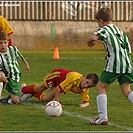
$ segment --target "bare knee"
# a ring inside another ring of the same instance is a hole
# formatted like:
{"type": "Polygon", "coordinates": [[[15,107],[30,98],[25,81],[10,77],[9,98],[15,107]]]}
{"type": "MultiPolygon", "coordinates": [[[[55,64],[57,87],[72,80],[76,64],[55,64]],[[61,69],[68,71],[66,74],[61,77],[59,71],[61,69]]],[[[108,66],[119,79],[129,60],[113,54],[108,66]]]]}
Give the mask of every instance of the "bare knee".
{"type": "Polygon", "coordinates": [[[122,93],[127,99],[128,97],[128,96],[131,91],[122,91],[122,93]]]}
{"type": "Polygon", "coordinates": [[[12,104],[18,104],[19,100],[20,99],[15,99],[17,100],[11,100],[12,102],[12,104]]]}
{"type": "Polygon", "coordinates": [[[131,91],[130,87],[130,83],[127,83],[123,84],[120,86],[122,94],[126,97],[128,97],[128,96],[131,91]]]}
{"type": "Polygon", "coordinates": [[[15,95],[11,95],[11,104],[17,104],[19,101],[19,97],[15,95]]]}
{"type": "Polygon", "coordinates": [[[98,94],[106,94],[106,91],[109,86],[110,85],[99,81],[97,88],[98,94]]]}

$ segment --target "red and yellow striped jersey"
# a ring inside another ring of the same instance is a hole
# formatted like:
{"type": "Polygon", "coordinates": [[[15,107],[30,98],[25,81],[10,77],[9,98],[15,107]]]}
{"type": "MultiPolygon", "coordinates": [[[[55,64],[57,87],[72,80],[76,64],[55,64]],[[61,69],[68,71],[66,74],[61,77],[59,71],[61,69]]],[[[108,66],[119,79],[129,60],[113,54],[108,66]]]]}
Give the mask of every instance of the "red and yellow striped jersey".
{"type": "Polygon", "coordinates": [[[57,68],[55,69],[44,78],[44,84],[45,86],[50,88],[55,87],[59,86],[58,87],[60,88],[61,92],[63,92],[65,94],[69,91],[79,94],[84,102],[88,101],[90,100],[88,95],[89,89],[87,88],[82,88],[81,90],[80,85],[80,84],[83,78],[83,75],[77,72],[72,70],[68,70],[63,68],[57,68]]]}

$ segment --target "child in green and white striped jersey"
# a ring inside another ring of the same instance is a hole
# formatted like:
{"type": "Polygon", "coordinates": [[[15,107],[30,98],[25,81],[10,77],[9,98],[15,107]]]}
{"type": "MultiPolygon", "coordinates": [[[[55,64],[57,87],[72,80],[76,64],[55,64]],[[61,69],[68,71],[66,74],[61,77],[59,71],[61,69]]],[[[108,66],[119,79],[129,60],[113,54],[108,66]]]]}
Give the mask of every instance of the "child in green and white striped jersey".
{"type": "Polygon", "coordinates": [[[119,83],[122,94],[131,102],[133,103],[133,91],[131,91],[130,87],[130,83],[132,83],[133,81],[133,70],[131,58],[131,46],[129,42],[128,38],[124,32],[119,28],[112,23],[113,15],[112,11],[110,8],[106,7],[102,8],[97,12],[95,17],[99,27],[100,27],[97,31],[90,35],[87,39],[87,43],[89,47],[91,47],[95,44],[97,40],[101,40],[103,42],[106,52],[107,59],[107,63],[104,69],[101,74],[99,82],[97,88],[98,91],[97,102],[99,116],[95,119],[90,122],[92,124],[108,124],[107,109],[107,98],[106,91],[107,89],[110,85],[112,83],[117,79],[119,83]]]}
{"type": "Polygon", "coordinates": [[[19,98],[20,84],[19,85],[21,78],[21,71],[18,63],[17,60],[18,59],[22,60],[25,66],[25,70],[28,71],[30,68],[28,63],[21,53],[19,51],[16,46],[8,46],[8,37],[6,33],[4,32],[0,32],[0,82],[2,82],[7,86],[3,87],[10,93],[11,99],[9,99],[8,103],[15,104],[17,104],[19,102],[19,98]]]}

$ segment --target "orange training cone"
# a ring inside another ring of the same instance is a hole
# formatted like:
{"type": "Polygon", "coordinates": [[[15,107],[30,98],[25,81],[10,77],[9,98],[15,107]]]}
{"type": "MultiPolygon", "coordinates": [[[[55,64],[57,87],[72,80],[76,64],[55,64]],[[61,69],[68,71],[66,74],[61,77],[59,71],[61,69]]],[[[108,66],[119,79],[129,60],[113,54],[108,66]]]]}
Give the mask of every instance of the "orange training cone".
{"type": "Polygon", "coordinates": [[[58,48],[57,46],[54,51],[53,58],[54,59],[59,59],[59,55],[58,48]]]}

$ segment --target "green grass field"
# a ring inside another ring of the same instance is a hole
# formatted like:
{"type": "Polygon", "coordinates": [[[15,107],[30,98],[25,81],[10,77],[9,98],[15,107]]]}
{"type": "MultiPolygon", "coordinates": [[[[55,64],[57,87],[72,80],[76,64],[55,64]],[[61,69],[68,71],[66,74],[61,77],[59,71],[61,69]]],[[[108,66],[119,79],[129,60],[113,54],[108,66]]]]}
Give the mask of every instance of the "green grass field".
{"type": "MultiPolygon", "coordinates": [[[[60,98],[63,106],[63,111],[60,117],[50,117],[45,114],[44,109],[45,103],[40,102],[38,99],[34,98],[29,99],[26,103],[20,103],[17,105],[11,105],[4,103],[0,106],[0,131],[68,131],[72,132],[73,131],[82,131],[86,132],[97,131],[133,131],[133,106],[131,102],[123,96],[120,91],[119,86],[116,80],[108,89],[107,93],[108,99],[108,109],[109,125],[90,125],[89,122],[90,119],[98,115],[97,112],[96,98],[97,94],[96,87],[90,89],[90,95],[89,93],[91,99],[89,107],[85,108],[80,108],[79,105],[82,102],[79,95],[69,92],[66,95],[62,94],[60,98]]],[[[22,77],[21,84],[25,82],[28,86],[34,83],[41,83],[46,75],[53,69],[59,67],[63,67],[68,69],[72,69],[84,74],[85,75],[91,72],[96,72],[99,76],[104,67],[106,62],[104,59],[105,53],[104,51],[93,51],[89,50],[87,51],[60,51],[59,49],[60,59],[52,59],[53,51],[21,51],[26,58],[30,65],[31,69],[29,72],[25,72],[23,63],[20,60],[19,62],[22,72],[22,77]]],[[[2,96],[7,96],[8,94],[6,90],[3,90],[2,96]]],[[[131,85],[132,89],[133,91],[133,85],[131,85]]]]}

